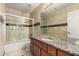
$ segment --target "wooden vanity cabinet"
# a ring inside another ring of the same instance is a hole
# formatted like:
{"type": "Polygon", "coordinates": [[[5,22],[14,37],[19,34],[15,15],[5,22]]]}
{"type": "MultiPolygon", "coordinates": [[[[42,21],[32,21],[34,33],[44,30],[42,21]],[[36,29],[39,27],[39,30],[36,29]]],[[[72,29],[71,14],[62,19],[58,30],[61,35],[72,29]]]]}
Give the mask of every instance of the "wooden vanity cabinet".
{"type": "Polygon", "coordinates": [[[31,41],[30,44],[30,48],[32,55],[37,56],[72,56],[72,54],[71,53],[67,53],[67,52],[59,49],[51,45],[41,41],[37,39],[33,38],[30,37],[31,41]]]}

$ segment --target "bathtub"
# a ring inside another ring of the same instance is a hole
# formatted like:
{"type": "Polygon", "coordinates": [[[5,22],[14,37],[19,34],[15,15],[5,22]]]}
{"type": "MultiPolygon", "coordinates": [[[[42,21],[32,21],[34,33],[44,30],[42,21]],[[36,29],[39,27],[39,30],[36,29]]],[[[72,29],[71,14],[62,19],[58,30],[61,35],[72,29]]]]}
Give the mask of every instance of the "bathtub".
{"type": "Polygon", "coordinates": [[[30,40],[28,40],[26,41],[18,42],[10,44],[5,45],[4,48],[5,53],[10,52],[17,50],[23,49],[30,50],[30,40]]]}

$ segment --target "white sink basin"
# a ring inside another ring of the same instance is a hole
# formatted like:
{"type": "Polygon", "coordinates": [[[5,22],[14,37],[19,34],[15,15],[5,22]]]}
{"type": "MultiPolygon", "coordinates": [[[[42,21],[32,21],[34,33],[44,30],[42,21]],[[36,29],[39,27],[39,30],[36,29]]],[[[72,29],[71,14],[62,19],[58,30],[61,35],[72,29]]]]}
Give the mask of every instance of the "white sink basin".
{"type": "Polygon", "coordinates": [[[42,40],[49,41],[53,41],[53,39],[43,38],[42,39],[42,40]]]}

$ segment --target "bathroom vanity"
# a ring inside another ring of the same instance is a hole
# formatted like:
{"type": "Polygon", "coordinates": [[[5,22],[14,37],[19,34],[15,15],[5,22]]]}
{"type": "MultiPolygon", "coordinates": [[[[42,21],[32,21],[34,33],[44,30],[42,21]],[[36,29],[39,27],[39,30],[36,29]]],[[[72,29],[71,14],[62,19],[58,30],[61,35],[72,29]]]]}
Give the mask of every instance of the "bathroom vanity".
{"type": "Polygon", "coordinates": [[[66,48],[64,47],[65,45],[60,44],[49,40],[50,41],[46,40],[43,40],[39,38],[31,37],[30,38],[31,40],[30,47],[32,55],[37,56],[73,56],[78,55],[74,53],[68,50],[70,49],[67,47],[66,48]],[[61,46],[59,45],[63,45],[61,46]]]}

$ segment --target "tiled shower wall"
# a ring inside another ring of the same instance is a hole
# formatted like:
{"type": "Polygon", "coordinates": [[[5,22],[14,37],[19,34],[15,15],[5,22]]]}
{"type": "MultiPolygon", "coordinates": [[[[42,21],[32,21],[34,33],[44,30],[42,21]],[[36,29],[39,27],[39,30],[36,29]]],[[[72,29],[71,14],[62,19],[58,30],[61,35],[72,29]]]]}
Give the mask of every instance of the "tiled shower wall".
{"type": "Polygon", "coordinates": [[[7,40],[6,38],[6,43],[11,43],[19,41],[28,40],[29,35],[29,31],[28,27],[25,27],[19,26],[19,28],[16,27],[18,26],[7,26],[6,32],[7,40]],[[15,27],[15,29],[13,28],[15,27]],[[27,30],[27,31],[26,32],[26,30],[27,30]]]}

